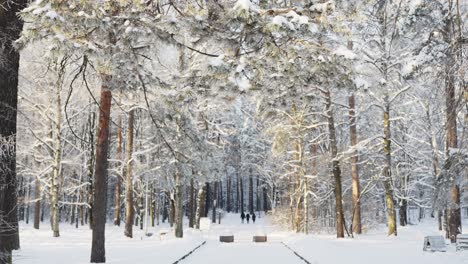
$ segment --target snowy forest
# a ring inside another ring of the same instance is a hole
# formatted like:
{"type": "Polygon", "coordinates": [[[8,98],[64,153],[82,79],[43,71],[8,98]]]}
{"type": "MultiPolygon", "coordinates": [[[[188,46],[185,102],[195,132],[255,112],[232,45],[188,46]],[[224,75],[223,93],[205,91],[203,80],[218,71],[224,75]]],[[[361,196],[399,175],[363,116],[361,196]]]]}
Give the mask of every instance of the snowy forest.
{"type": "Polygon", "coordinates": [[[180,263],[376,263],[468,263],[468,251],[458,250],[468,229],[468,0],[45,0],[0,0],[0,264],[21,263],[172,263],[200,244],[200,249],[180,263]],[[423,238],[427,235],[443,235],[448,252],[439,254],[422,253],[423,238]],[[249,236],[242,249],[228,247],[216,240],[220,234],[238,237],[249,236]],[[251,235],[268,235],[267,248],[251,245],[251,235]],[[372,260],[358,257],[371,252],[377,256],[372,260]],[[246,255],[244,261],[235,261],[236,254],[246,255]]]}

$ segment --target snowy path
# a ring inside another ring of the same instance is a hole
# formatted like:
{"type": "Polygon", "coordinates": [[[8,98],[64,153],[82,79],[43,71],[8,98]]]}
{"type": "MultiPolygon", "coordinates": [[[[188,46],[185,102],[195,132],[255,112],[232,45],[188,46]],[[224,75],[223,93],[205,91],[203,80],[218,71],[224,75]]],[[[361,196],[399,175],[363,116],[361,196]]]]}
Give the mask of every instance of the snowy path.
{"type": "Polygon", "coordinates": [[[195,264],[234,264],[275,263],[299,264],[303,264],[305,263],[301,260],[281,244],[277,242],[260,243],[246,242],[225,243],[221,243],[217,241],[208,241],[207,244],[185,260],[180,263],[182,264],[186,263],[195,264]]]}
{"type": "Polygon", "coordinates": [[[266,222],[264,218],[258,218],[256,223],[248,223],[241,224],[238,215],[228,215],[223,220],[221,225],[213,225],[211,229],[202,235],[207,241],[206,245],[201,248],[184,260],[179,263],[183,264],[187,263],[194,264],[243,264],[276,263],[299,264],[305,263],[279,242],[284,240],[290,233],[283,233],[278,231],[278,227],[273,226],[266,222]],[[230,234],[234,235],[235,239],[234,243],[220,243],[218,237],[223,234],[230,234]],[[252,242],[252,237],[259,234],[266,234],[268,238],[268,242],[264,243],[256,243],[252,242]]]}

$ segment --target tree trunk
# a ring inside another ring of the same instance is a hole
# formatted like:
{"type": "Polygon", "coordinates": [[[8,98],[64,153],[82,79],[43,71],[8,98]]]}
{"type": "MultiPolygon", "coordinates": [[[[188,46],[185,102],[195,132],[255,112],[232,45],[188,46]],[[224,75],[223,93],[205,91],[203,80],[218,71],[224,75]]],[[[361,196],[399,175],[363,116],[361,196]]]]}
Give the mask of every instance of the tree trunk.
{"type": "Polygon", "coordinates": [[[25,220],[26,224],[29,224],[30,213],[30,209],[31,193],[31,179],[30,177],[28,181],[27,192],[26,207],[25,220]]]}
{"type": "Polygon", "coordinates": [[[41,185],[39,177],[37,177],[35,183],[35,187],[34,196],[35,200],[34,213],[34,227],[35,229],[39,229],[40,224],[40,220],[41,202],[41,185]]]}
{"type": "Polygon", "coordinates": [[[112,77],[108,75],[102,74],[101,77],[102,84],[101,89],[101,99],[99,119],[96,147],[96,155],[94,175],[94,188],[93,213],[94,219],[93,226],[92,239],[91,262],[94,263],[103,263],[106,261],[105,252],[105,232],[107,200],[107,178],[109,141],[109,126],[111,106],[111,101],[112,97],[110,89],[110,84],[112,77]]]}
{"type": "Polygon", "coordinates": [[[392,179],[391,166],[391,143],[390,120],[390,106],[388,102],[388,94],[385,97],[385,105],[383,121],[384,129],[384,148],[385,162],[383,170],[384,183],[385,193],[385,198],[387,209],[387,213],[388,217],[387,221],[388,229],[388,235],[397,235],[396,215],[395,211],[393,195],[392,179]]]}
{"type": "Polygon", "coordinates": [[[175,213],[174,211],[175,217],[175,237],[180,238],[184,237],[183,236],[183,192],[182,177],[182,173],[180,161],[179,162],[180,157],[177,157],[175,179],[175,196],[174,198],[175,202],[174,207],[175,213]]]}
{"type": "Polygon", "coordinates": [[[252,214],[254,210],[254,200],[253,185],[253,181],[252,170],[250,167],[249,172],[249,213],[252,214]]]}
{"type": "Polygon", "coordinates": [[[133,162],[132,157],[133,150],[134,130],[134,110],[130,110],[128,114],[127,138],[126,147],[126,156],[125,165],[126,167],[125,171],[126,178],[126,186],[125,190],[126,194],[125,213],[126,218],[125,221],[125,230],[124,232],[125,236],[132,238],[133,236],[134,207],[133,190],[132,167],[133,162]]]}
{"type": "Polygon", "coordinates": [[[206,186],[204,186],[199,190],[198,195],[198,199],[197,203],[198,203],[197,207],[196,216],[196,229],[200,229],[200,219],[202,216],[205,210],[204,206],[205,204],[205,197],[206,192],[205,190],[206,186]]]}
{"type": "Polygon", "coordinates": [[[229,214],[231,211],[231,177],[229,176],[227,176],[227,184],[226,189],[227,187],[226,194],[226,210],[229,214]]]}
{"type": "Polygon", "coordinates": [[[154,194],[155,192],[154,188],[153,183],[151,183],[150,188],[150,208],[151,226],[154,227],[155,225],[155,208],[156,210],[155,202],[155,198],[154,194]]]}
{"type": "Polygon", "coordinates": [[[210,187],[210,183],[207,182],[206,185],[206,193],[205,206],[205,210],[203,216],[205,217],[209,217],[209,212],[212,196],[211,188],[210,187]]]}
{"type": "Polygon", "coordinates": [[[244,212],[244,192],[243,179],[241,175],[240,180],[240,207],[241,213],[244,212]]]}
{"type": "Polygon", "coordinates": [[[94,216],[93,218],[94,196],[94,185],[93,172],[95,164],[96,157],[95,156],[94,133],[93,128],[94,130],[96,120],[96,116],[95,112],[91,112],[89,117],[88,130],[89,152],[89,156],[87,161],[88,163],[88,184],[89,182],[88,189],[88,200],[89,208],[85,208],[87,209],[85,218],[88,219],[89,217],[89,225],[91,229],[93,228],[94,216]]]}
{"type": "Polygon", "coordinates": [[[356,148],[357,142],[356,115],[355,112],[355,97],[353,93],[349,98],[349,109],[350,131],[350,140],[352,151],[351,163],[352,185],[352,206],[353,210],[352,215],[353,215],[352,224],[352,232],[359,234],[363,233],[362,232],[361,224],[360,201],[360,186],[358,168],[359,155],[356,148]]]}
{"type": "Polygon", "coordinates": [[[336,139],[335,127],[333,114],[332,107],[332,103],[330,91],[327,90],[325,93],[327,118],[328,124],[331,153],[332,162],[331,163],[334,180],[334,188],[336,204],[335,211],[336,209],[336,225],[337,237],[340,238],[344,237],[344,220],[342,200],[342,193],[341,172],[339,164],[338,155],[338,151],[336,139]]]}
{"type": "Polygon", "coordinates": [[[400,226],[406,226],[407,224],[407,206],[408,202],[407,199],[402,199],[400,200],[399,209],[399,216],[400,226]]]}
{"type": "Polygon", "coordinates": [[[239,209],[240,210],[243,212],[243,209],[240,209],[241,208],[240,203],[241,203],[240,200],[240,178],[238,168],[236,168],[236,195],[235,212],[238,213],[239,213],[239,209]]]}
{"type": "Polygon", "coordinates": [[[194,202],[195,196],[194,180],[193,177],[194,177],[192,174],[192,178],[190,180],[190,185],[189,196],[190,194],[189,201],[189,209],[188,207],[189,213],[189,228],[193,228],[194,226],[195,215],[194,212],[194,206],[195,200],[194,202]]]}
{"type": "Polygon", "coordinates": [[[1,173],[0,182],[0,218],[5,220],[0,222],[0,263],[12,263],[12,258],[11,251],[19,248],[18,218],[17,211],[17,186],[16,163],[16,132],[17,116],[18,94],[18,74],[20,54],[12,45],[14,40],[18,39],[23,27],[23,22],[17,14],[21,10],[26,6],[27,0],[0,0],[0,38],[2,42],[0,50],[0,57],[3,61],[0,64],[0,150],[0,169],[1,173]]]}
{"type": "Polygon", "coordinates": [[[50,198],[51,222],[53,234],[54,237],[60,237],[59,231],[60,209],[59,200],[59,196],[61,192],[62,179],[60,170],[61,164],[62,149],[61,142],[61,125],[62,121],[61,108],[61,98],[60,93],[62,85],[63,68],[58,71],[59,75],[58,79],[56,83],[56,107],[55,111],[56,117],[53,124],[54,138],[54,158],[53,171],[50,183],[51,189],[50,198]]]}
{"type": "Polygon", "coordinates": [[[212,211],[212,223],[216,223],[216,212],[218,200],[217,198],[218,196],[218,181],[215,181],[214,186],[213,194],[212,211]]]}
{"type": "Polygon", "coordinates": [[[122,140],[123,142],[122,133],[122,115],[123,114],[119,113],[117,127],[117,142],[116,157],[119,163],[117,171],[118,171],[116,177],[115,200],[114,221],[114,225],[120,226],[121,218],[120,219],[121,203],[121,189],[123,173],[122,149],[122,140]]]}
{"type": "MultiPolygon", "coordinates": [[[[443,35],[445,42],[451,44],[447,51],[447,58],[445,68],[445,85],[446,107],[446,124],[445,128],[446,138],[446,153],[447,159],[446,163],[448,168],[447,179],[451,184],[449,196],[447,215],[448,219],[447,237],[450,238],[451,242],[455,244],[457,235],[461,233],[460,188],[458,182],[459,175],[458,174],[457,162],[452,162],[452,158],[456,155],[453,150],[458,149],[457,124],[457,111],[458,101],[456,98],[456,79],[457,71],[461,72],[460,63],[462,60],[462,43],[461,39],[462,35],[461,18],[459,12],[451,13],[455,10],[460,8],[458,1],[448,1],[449,9],[448,18],[444,20],[443,35]]],[[[461,83],[463,86],[463,77],[461,83]]]]}

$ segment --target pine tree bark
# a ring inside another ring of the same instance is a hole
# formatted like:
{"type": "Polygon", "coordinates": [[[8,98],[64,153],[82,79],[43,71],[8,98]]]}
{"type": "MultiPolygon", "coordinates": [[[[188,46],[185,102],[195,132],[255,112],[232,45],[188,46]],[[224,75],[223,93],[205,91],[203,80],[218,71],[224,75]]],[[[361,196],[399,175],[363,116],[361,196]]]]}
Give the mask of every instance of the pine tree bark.
{"type": "Polygon", "coordinates": [[[18,98],[18,74],[20,54],[13,46],[13,42],[18,39],[23,27],[23,22],[16,13],[23,9],[27,4],[27,0],[0,0],[0,38],[1,40],[0,57],[2,61],[0,64],[0,154],[0,193],[0,220],[0,241],[0,263],[12,263],[12,258],[11,251],[19,248],[18,218],[17,211],[17,188],[16,165],[16,133],[18,98]]]}
{"type": "Polygon", "coordinates": [[[33,224],[35,229],[39,229],[40,225],[40,221],[41,201],[41,186],[40,179],[37,177],[35,181],[35,187],[34,196],[35,200],[34,209],[34,224],[33,224]]]}
{"type": "MultiPolygon", "coordinates": [[[[453,162],[453,159],[456,154],[454,150],[458,149],[457,124],[457,113],[458,101],[456,98],[456,75],[463,76],[462,71],[463,63],[467,63],[463,61],[462,34],[462,18],[460,14],[460,1],[448,1],[449,11],[443,25],[442,33],[444,40],[449,46],[446,52],[445,79],[446,113],[446,151],[447,161],[446,161],[448,173],[447,174],[448,179],[451,183],[447,212],[448,221],[447,236],[455,244],[458,235],[461,231],[460,187],[458,181],[459,176],[458,173],[457,162],[453,162]]],[[[464,92],[468,91],[466,84],[461,77],[462,80],[459,85],[462,90],[464,85],[464,92]]]]}
{"type": "Polygon", "coordinates": [[[391,141],[390,118],[390,105],[388,101],[388,95],[385,95],[384,102],[385,102],[384,109],[383,123],[384,129],[384,144],[383,148],[385,157],[385,162],[383,170],[383,180],[385,191],[385,198],[387,209],[387,215],[388,235],[397,235],[396,215],[394,203],[393,193],[391,165],[391,141]]]}
{"type": "Polygon", "coordinates": [[[94,219],[92,237],[91,263],[103,263],[106,261],[105,252],[105,232],[107,200],[107,179],[108,159],[107,161],[109,146],[109,126],[111,106],[111,101],[112,97],[110,89],[112,78],[110,75],[101,74],[101,99],[99,119],[96,147],[96,156],[94,174],[94,186],[93,213],[94,219]]]}
{"type": "Polygon", "coordinates": [[[123,140],[122,135],[122,114],[120,113],[118,117],[117,130],[117,142],[116,157],[119,162],[118,169],[115,192],[115,200],[114,221],[114,225],[119,226],[121,221],[120,215],[121,207],[121,189],[123,173],[122,154],[122,144],[123,140]]]}
{"type": "Polygon", "coordinates": [[[125,162],[126,170],[125,168],[126,182],[126,186],[125,190],[126,194],[125,213],[126,218],[125,221],[125,230],[124,232],[125,236],[132,238],[133,236],[134,211],[133,185],[132,170],[132,163],[133,165],[132,157],[133,151],[134,129],[134,110],[130,110],[128,114],[127,138],[126,147],[126,158],[125,162]]]}
{"type": "Polygon", "coordinates": [[[326,106],[327,120],[328,125],[331,154],[332,161],[331,163],[334,180],[334,188],[336,204],[335,208],[336,212],[336,225],[337,237],[340,238],[344,237],[344,220],[342,200],[342,193],[341,172],[338,157],[338,149],[337,145],[335,127],[333,114],[332,107],[332,103],[330,91],[326,90],[325,93],[326,106]]]}
{"type": "Polygon", "coordinates": [[[356,150],[357,140],[356,115],[355,110],[355,98],[354,93],[348,98],[349,106],[350,134],[350,140],[352,151],[351,163],[352,185],[352,206],[353,210],[352,215],[353,215],[352,224],[352,230],[354,233],[361,234],[362,232],[361,222],[360,203],[360,187],[358,167],[359,156],[357,149],[356,150]]]}

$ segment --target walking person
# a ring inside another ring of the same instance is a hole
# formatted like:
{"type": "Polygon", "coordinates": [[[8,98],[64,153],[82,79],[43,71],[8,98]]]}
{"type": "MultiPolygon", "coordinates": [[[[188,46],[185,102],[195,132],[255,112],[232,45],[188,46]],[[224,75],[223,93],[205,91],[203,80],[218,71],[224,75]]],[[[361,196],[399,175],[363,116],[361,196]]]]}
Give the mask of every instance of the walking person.
{"type": "Polygon", "coordinates": [[[246,216],[245,215],[243,211],[241,214],[241,219],[242,225],[244,222],[244,220],[246,216]]]}
{"type": "Polygon", "coordinates": [[[252,213],[252,219],[253,223],[255,223],[256,217],[255,213],[252,213]]]}
{"type": "Polygon", "coordinates": [[[246,216],[247,222],[248,225],[250,219],[250,215],[248,212],[246,216]]]}

